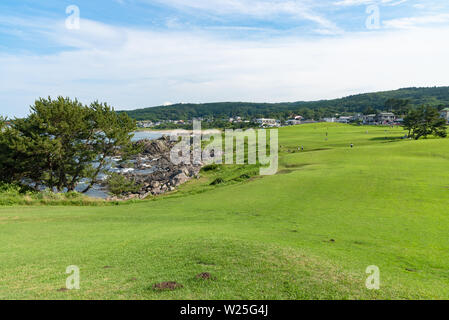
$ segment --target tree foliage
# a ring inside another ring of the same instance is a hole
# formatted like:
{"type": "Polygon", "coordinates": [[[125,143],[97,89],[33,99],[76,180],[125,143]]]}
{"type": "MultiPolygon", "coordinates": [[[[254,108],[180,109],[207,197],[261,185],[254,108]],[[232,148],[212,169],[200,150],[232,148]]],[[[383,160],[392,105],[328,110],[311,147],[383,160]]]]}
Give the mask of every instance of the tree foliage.
{"type": "Polygon", "coordinates": [[[135,128],[135,122],[125,114],[117,114],[111,107],[104,103],[95,102],[88,106],[82,105],[79,101],[61,97],[54,100],[50,98],[36,100],[28,117],[11,121],[9,126],[3,126],[0,137],[0,179],[7,182],[28,182],[36,188],[46,187],[60,191],[66,190],[71,191],[83,180],[90,181],[83,192],[87,192],[97,180],[98,175],[104,172],[110,157],[120,154],[126,156],[136,152],[131,141],[131,133],[135,128]]]}
{"type": "Polygon", "coordinates": [[[116,173],[111,173],[108,177],[107,182],[108,188],[111,194],[118,196],[120,196],[126,193],[133,193],[137,192],[142,188],[142,184],[140,184],[133,180],[131,180],[124,176],[120,174],[116,173]]]}
{"type": "Polygon", "coordinates": [[[403,125],[404,129],[408,130],[408,135],[413,138],[417,140],[422,137],[427,138],[427,136],[432,135],[443,138],[447,136],[447,127],[446,120],[440,117],[438,110],[436,108],[429,106],[422,106],[414,110],[411,110],[408,115],[404,119],[403,125]]]}
{"type": "Polygon", "coordinates": [[[261,103],[231,102],[196,104],[177,104],[169,106],[163,106],[140,109],[125,112],[131,117],[137,120],[149,120],[153,121],[168,120],[191,120],[195,118],[225,119],[238,116],[248,119],[261,118],[275,118],[281,120],[288,119],[291,114],[301,114],[304,118],[317,120],[324,117],[331,117],[337,114],[363,113],[368,114],[387,111],[391,111],[399,115],[406,115],[410,109],[423,105],[429,105],[441,109],[449,104],[449,87],[433,87],[431,88],[406,88],[397,90],[354,95],[339,99],[314,101],[310,102],[301,101],[289,103],[261,103]]]}

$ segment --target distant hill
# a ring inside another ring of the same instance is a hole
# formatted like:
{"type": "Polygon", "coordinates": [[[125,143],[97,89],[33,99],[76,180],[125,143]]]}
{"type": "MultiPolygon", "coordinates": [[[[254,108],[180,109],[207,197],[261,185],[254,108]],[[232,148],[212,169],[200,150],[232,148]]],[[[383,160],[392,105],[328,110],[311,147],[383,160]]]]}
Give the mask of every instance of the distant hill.
{"type": "Polygon", "coordinates": [[[287,118],[292,114],[300,114],[309,119],[333,116],[337,113],[343,114],[348,113],[370,113],[380,111],[391,111],[403,114],[409,108],[424,104],[436,106],[440,109],[449,105],[449,87],[431,87],[429,88],[405,88],[397,90],[353,95],[339,99],[314,101],[302,101],[286,103],[263,103],[229,102],[194,104],[176,104],[168,106],[161,106],[122,112],[126,112],[129,116],[138,120],[188,120],[194,118],[213,118],[218,119],[239,116],[246,118],[271,117],[281,119],[287,118]]]}

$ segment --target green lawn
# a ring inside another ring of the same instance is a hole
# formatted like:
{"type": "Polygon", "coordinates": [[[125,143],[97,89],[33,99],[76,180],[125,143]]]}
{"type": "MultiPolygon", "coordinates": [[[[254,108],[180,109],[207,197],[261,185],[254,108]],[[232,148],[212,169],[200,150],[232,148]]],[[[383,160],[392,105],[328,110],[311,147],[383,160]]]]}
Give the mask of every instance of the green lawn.
{"type": "Polygon", "coordinates": [[[321,124],[280,128],[280,166],[278,175],[239,180],[232,180],[248,168],[223,167],[183,186],[179,192],[152,200],[116,206],[22,206],[0,207],[0,299],[425,299],[449,299],[449,139],[433,139],[413,141],[399,139],[405,132],[399,128],[321,124]],[[81,271],[81,290],[57,291],[66,285],[66,267],[70,265],[78,265],[81,271]],[[366,266],[377,265],[381,273],[381,288],[377,292],[365,289],[366,266]],[[153,290],[152,285],[164,281],[175,281],[183,285],[179,290],[160,292],[153,290]],[[210,272],[215,280],[199,280],[195,276],[202,272],[210,272]],[[223,177],[226,183],[215,186],[207,185],[217,177],[223,177]],[[302,153],[296,150],[301,144],[305,149],[302,153]]]}

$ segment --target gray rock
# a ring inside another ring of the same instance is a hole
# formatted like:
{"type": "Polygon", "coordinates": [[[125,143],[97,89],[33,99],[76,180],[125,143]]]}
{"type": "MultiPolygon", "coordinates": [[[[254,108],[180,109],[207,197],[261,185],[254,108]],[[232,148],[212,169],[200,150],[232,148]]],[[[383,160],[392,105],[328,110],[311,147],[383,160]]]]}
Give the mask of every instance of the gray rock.
{"type": "Polygon", "coordinates": [[[134,157],[135,163],[135,169],[146,169],[150,167],[157,169],[153,172],[148,174],[140,174],[133,172],[123,173],[123,175],[139,184],[142,184],[142,188],[134,194],[122,195],[121,199],[131,199],[138,198],[142,199],[152,195],[159,195],[169,191],[174,191],[176,187],[186,182],[194,177],[198,178],[201,168],[201,164],[194,164],[196,165],[186,164],[174,165],[170,159],[170,150],[177,142],[170,141],[169,137],[164,137],[157,140],[142,140],[136,143],[143,146],[142,153],[134,157]]]}

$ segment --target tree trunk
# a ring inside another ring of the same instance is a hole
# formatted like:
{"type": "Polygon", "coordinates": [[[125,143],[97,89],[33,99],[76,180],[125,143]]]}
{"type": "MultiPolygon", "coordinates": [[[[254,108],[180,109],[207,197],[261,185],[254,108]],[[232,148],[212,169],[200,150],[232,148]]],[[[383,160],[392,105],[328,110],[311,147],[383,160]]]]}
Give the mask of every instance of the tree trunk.
{"type": "Polygon", "coordinates": [[[103,157],[99,164],[99,165],[90,183],[85,190],[82,191],[82,193],[86,193],[87,192],[92,188],[95,183],[97,183],[97,177],[101,170],[104,165],[105,161],[105,157],[103,157]]]}

